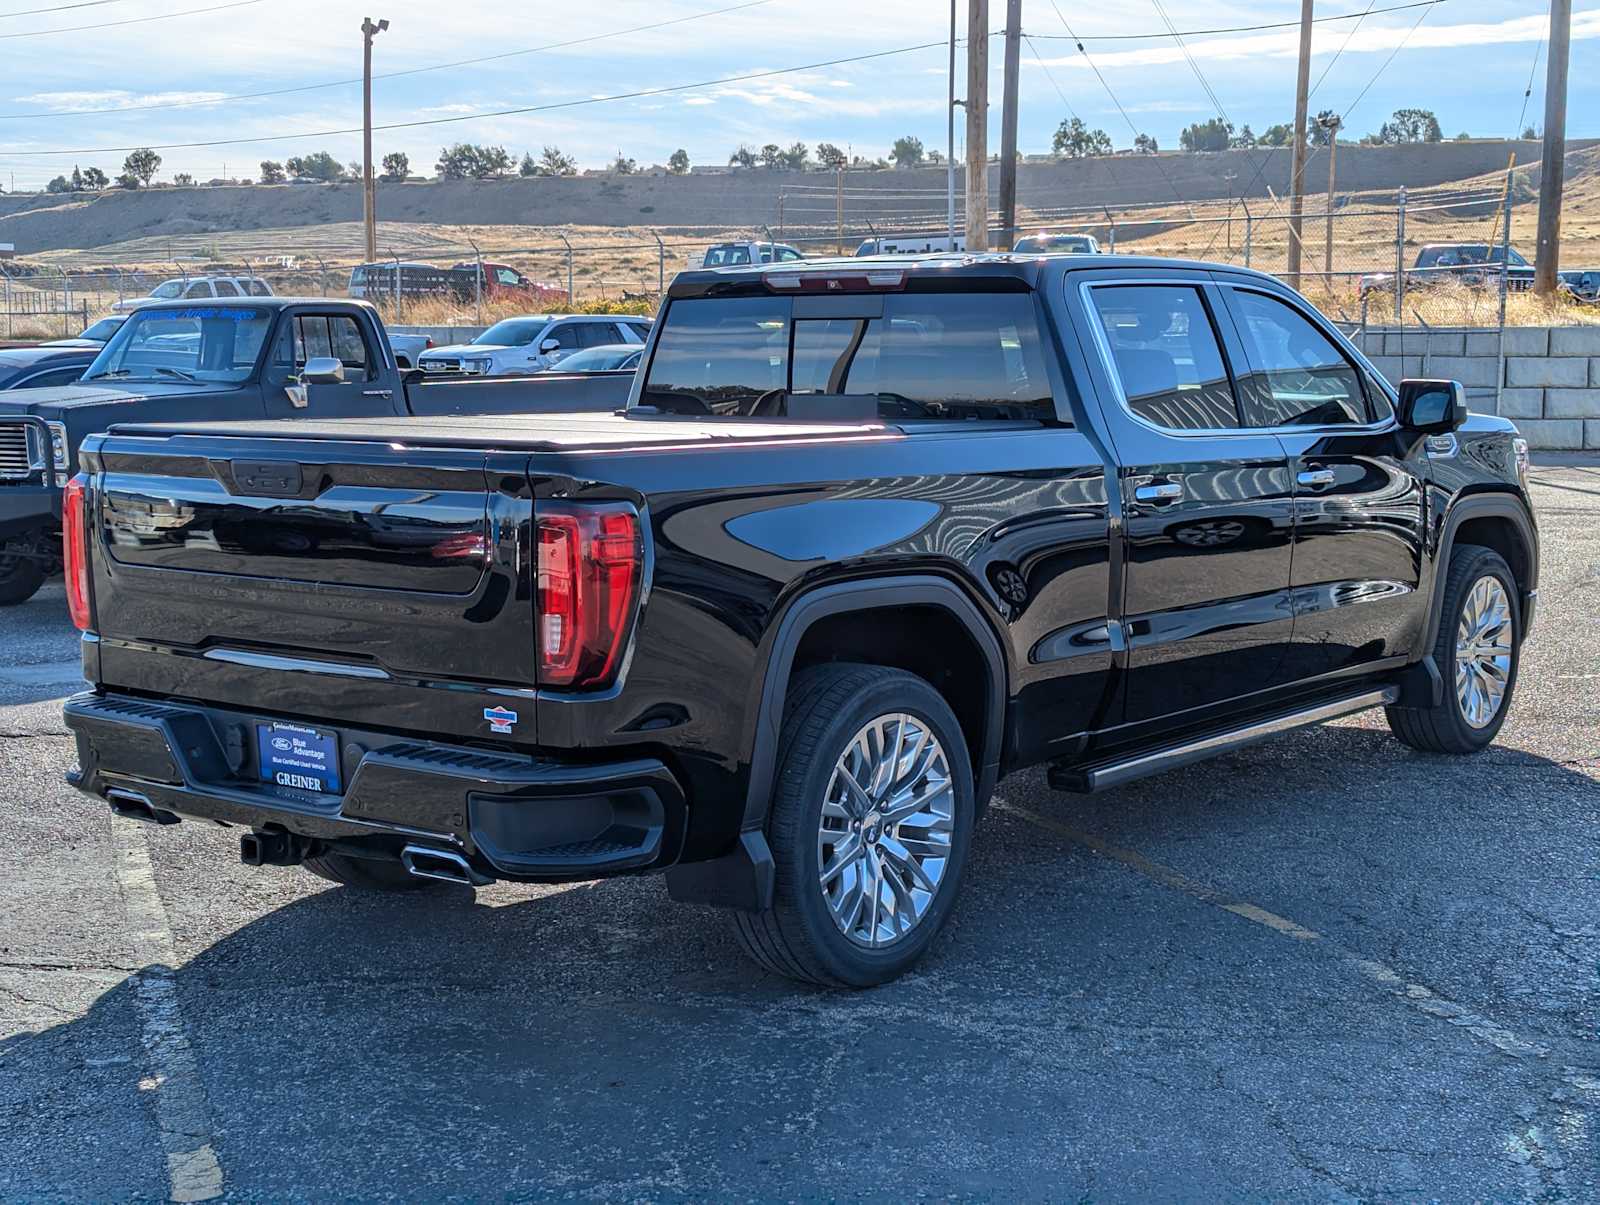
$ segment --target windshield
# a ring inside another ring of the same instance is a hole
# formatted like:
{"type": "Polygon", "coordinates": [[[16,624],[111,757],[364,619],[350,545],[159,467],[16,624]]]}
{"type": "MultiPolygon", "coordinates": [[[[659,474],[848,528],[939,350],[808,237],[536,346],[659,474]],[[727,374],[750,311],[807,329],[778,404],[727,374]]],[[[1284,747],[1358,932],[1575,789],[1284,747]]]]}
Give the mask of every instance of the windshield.
{"type": "Polygon", "coordinates": [[[1090,237],[1082,235],[1044,235],[1027,237],[1017,241],[1013,249],[1017,252],[1068,252],[1091,253],[1095,248],[1094,242],[1090,237]]]}
{"type": "Polygon", "coordinates": [[[108,340],[123,323],[123,319],[119,317],[108,317],[93,324],[83,331],[79,337],[83,339],[104,342],[108,340]]]}
{"type": "Polygon", "coordinates": [[[166,299],[176,299],[180,297],[184,282],[174,280],[162,283],[148,295],[153,298],[166,299]]]}
{"type": "Polygon", "coordinates": [[[631,357],[635,356],[642,349],[632,345],[619,344],[599,346],[583,350],[566,357],[553,367],[551,371],[566,372],[591,372],[615,370],[631,357]]]}
{"type": "Polygon", "coordinates": [[[237,384],[250,379],[272,324],[272,311],[244,306],[204,305],[183,308],[135,311],[96,357],[84,380],[111,379],[134,381],[182,381],[237,384]]]}
{"type": "Polygon", "coordinates": [[[641,404],[674,413],[769,418],[839,417],[883,419],[1047,419],[1055,415],[1032,295],[1025,293],[944,293],[862,298],[859,317],[815,307],[816,300],[769,297],[682,299],[669,305],[641,397],[641,404]]]}
{"type": "Polygon", "coordinates": [[[514,318],[498,322],[470,342],[475,345],[496,346],[528,346],[538,338],[550,321],[545,318],[514,318]]]}

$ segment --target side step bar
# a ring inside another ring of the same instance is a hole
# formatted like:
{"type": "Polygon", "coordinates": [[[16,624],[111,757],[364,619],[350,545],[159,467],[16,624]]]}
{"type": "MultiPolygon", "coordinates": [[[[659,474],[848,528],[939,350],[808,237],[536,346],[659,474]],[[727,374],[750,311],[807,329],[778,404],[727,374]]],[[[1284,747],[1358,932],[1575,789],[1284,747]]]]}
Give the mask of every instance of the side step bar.
{"type": "Polygon", "coordinates": [[[1400,688],[1387,686],[1256,721],[1238,728],[1210,734],[1189,741],[1114,761],[1075,766],[1052,766],[1048,773],[1048,783],[1054,789],[1079,793],[1093,793],[1251,745],[1284,732],[1397,702],[1400,688]]]}

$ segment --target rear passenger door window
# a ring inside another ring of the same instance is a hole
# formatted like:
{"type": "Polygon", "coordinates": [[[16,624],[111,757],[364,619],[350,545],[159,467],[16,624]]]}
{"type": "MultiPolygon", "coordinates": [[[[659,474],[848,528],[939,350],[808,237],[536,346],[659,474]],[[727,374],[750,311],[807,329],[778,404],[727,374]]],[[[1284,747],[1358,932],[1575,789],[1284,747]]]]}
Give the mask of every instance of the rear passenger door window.
{"type": "Polygon", "coordinates": [[[1246,421],[1254,427],[1361,425],[1373,420],[1359,370],[1321,329],[1287,302],[1265,293],[1237,288],[1231,292],[1235,319],[1248,356],[1250,371],[1240,379],[1241,400],[1246,421]]]}
{"type": "Polygon", "coordinates": [[[1142,284],[1096,286],[1090,293],[1128,410],[1156,427],[1183,432],[1239,428],[1243,423],[1209,309],[1199,286],[1142,284]]]}

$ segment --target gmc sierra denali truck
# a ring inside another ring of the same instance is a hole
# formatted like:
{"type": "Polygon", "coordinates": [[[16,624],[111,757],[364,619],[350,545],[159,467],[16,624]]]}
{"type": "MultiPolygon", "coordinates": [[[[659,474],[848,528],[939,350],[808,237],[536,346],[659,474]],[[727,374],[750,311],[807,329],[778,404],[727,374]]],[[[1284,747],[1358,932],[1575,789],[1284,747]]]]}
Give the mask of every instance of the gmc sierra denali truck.
{"type": "Polygon", "coordinates": [[[22,389],[0,400],[0,607],[30,599],[61,560],[61,485],[74,469],[77,445],[112,422],[428,414],[480,412],[616,409],[626,401],[632,373],[594,373],[544,376],[537,380],[426,382],[401,370],[376,309],[364,302],[321,298],[252,297],[241,299],[150,303],[129,314],[75,384],[22,389]]]}
{"type": "Polygon", "coordinates": [[[1301,297],[1270,277],[1228,267],[1121,256],[953,256],[691,270],[672,283],[626,409],[615,414],[118,426],[86,443],[66,501],[69,596],[92,688],[65,704],[80,763],[71,781],[120,815],[163,825],[191,816],[239,827],[245,862],[293,865],[362,888],[578,879],[663,870],[673,898],[727,906],[746,950],[768,969],[824,984],[873,985],[902,972],[928,948],[955,907],[977,820],[1001,775],[1042,762],[1059,789],[1097,791],[1304,725],[1383,706],[1400,741],[1435,753],[1470,754],[1491,742],[1505,720],[1537,594],[1538,544],[1525,484],[1526,447],[1506,420],[1467,414],[1458,383],[1406,380],[1396,391],[1301,297]]]}

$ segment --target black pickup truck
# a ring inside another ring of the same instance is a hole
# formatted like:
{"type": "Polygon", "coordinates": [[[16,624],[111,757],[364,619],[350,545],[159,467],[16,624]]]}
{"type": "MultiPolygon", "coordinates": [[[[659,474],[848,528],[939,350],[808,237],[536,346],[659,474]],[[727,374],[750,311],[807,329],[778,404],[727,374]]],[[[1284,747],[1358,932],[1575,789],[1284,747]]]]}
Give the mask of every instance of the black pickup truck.
{"type": "Polygon", "coordinates": [[[1097,791],[1314,722],[1383,706],[1400,741],[1460,755],[1488,745],[1504,722],[1537,594],[1538,546],[1525,483],[1526,446],[1506,420],[1467,414],[1458,383],[1408,380],[1395,391],[1304,299],[1269,277],[1224,266],[1122,257],[947,257],[691,270],[673,283],[626,411],[611,415],[122,426],[88,441],[67,502],[68,587],[92,689],[65,704],[80,763],[71,781],[120,815],[158,824],[196,816],[240,827],[243,858],[371,888],[579,879],[662,870],[673,898],[728,906],[745,949],[771,970],[827,984],[870,985],[899,974],[928,947],[954,907],[976,822],[1001,775],[1040,762],[1062,790],[1097,791]]]}
{"type": "Polygon", "coordinates": [[[633,373],[548,374],[535,379],[431,382],[399,369],[380,317],[370,304],[346,300],[277,297],[211,302],[178,301],[142,306],[125,320],[77,383],[19,390],[0,397],[0,606],[27,601],[60,561],[60,486],[75,468],[75,450],[84,438],[114,422],[432,414],[613,409],[625,403],[633,373]]]}

